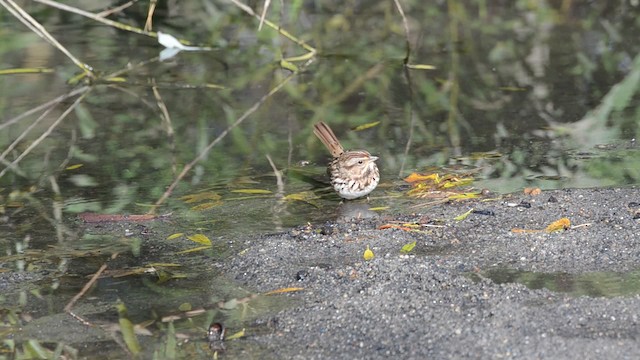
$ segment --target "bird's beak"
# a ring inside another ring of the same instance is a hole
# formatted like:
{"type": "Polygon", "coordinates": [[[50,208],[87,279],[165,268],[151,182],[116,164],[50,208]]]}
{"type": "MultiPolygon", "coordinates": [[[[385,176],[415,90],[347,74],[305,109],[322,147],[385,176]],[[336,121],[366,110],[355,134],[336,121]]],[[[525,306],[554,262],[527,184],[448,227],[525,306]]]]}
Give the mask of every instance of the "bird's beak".
{"type": "Polygon", "coordinates": [[[369,158],[370,161],[374,162],[379,159],[378,158],[377,156],[376,156],[370,156],[370,160],[369,158]]]}

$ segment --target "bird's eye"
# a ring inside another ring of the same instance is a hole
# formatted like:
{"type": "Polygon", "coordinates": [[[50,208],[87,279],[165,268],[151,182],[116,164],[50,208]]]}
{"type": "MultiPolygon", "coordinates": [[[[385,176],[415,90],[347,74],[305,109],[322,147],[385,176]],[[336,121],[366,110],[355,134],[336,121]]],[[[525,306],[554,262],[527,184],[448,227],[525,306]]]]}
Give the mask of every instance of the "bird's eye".
{"type": "Polygon", "coordinates": [[[358,163],[358,164],[362,164],[365,162],[363,160],[359,160],[358,163]]]}

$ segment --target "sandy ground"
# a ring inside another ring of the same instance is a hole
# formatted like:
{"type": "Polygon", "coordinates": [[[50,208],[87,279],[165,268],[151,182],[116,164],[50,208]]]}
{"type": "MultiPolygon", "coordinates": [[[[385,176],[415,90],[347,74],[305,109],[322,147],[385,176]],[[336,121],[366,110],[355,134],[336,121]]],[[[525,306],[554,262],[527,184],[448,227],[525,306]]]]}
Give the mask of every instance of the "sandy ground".
{"type": "MultiPolygon", "coordinates": [[[[548,191],[537,196],[513,195],[497,200],[442,204],[415,214],[350,220],[342,214],[362,207],[362,203],[346,203],[337,210],[335,223],[313,224],[284,233],[254,238],[248,242],[246,251],[228,261],[223,268],[226,277],[259,292],[285,287],[304,287],[303,291],[282,295],[296,299],[294,306],[262,320],[271,324],[275,331],[247,338],[267,348],[266,357],[277,359],[448,359],[452,358],[491,359],[507,358],[530,359],[640,359],[639,297],[637,276],[626,278],[631,295],[608,297],[575,296],[565,292],[553,292],[545,288],[534,290],[515,282],[496,283],[487,273],[499,274],[508,270],[563,274],[565,279],[584,278],[603,272],[617,272],[623,275],[638,269],[640,262],[640,194],[639,188],[548,191]],[[560,218],[568,218],[573,228],[557,232],[513,232],[513,228],[542,229],[560,218]],[[419,223],[418,232],[392,228],[380,230],[382,224],[419,223]],[[401,247],[415,241],[416,245],[410,254],[401,254],[401,247]],[[367,245],[376,256],[370,262],[362,259],[367,245]],[[476,211],[460,222],[453,219],[472,208],[476,211]]],[[[229,342],[229,353],[233,354],[240,343],[229,342]]],[[[566,287],[579,288],[580,284],[566,280],[566,287]]],[[[609,285],[595,283],[596,291],[609,285]]]]}

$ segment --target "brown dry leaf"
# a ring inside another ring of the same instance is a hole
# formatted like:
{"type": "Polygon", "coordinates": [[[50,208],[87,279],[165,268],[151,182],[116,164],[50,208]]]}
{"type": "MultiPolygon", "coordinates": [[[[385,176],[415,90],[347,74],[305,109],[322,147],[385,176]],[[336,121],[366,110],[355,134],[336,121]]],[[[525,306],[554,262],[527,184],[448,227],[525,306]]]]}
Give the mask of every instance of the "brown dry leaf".
{"type": "Polygon", "coordinates": [[[567,218],[562,218],[547,226],[545,230],[547,232],[552,232],[569,229],[571,225],[570,220],[567,218]]]}
{"type": "Polygon", "coordinates": [[[542,191],[541,190],[540,188],[524,188],[524,194],[534,196],[540,195],[542,191]]]}

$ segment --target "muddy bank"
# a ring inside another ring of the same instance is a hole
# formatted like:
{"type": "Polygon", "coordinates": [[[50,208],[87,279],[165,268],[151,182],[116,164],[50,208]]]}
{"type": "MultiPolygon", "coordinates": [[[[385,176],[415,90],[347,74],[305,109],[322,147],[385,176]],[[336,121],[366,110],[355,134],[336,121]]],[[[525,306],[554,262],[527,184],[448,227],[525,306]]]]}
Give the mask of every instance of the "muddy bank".
{"type": "MultiPolygon", "coordinates": [[[[265,348],[271,358],[318,359],[397,358],[526,358],[639,358],[640,354],[638,315],[640,296],[636,295],[637,276],[625,277],[622,285],[628,295],[611,297],[575,296],[568,292],[551,291],[548,283],[535,290],[516,282],[500,283],[487,274],[506,272],[565,274],[565,283],[557,287],[579,288],[582,283],[569,280],[604,272],[631,274],[640,264],[640,220],[638,215],[640,192],[637,188],[548,191],[537,196],[515,195],[492,201],[474,201],[439,205],[411,215],[391,216],[308,225],[285,233],[259,237],[248,241],[245,251],[224,264],[224,276],[259,292],[285,287],[304,287],[304,291],[279,296],[295,298],[295,306],[264,319],[276,330],[243,339],[265,348]],[[561,218],[568,218],[574,228],[558,232],[515,232],[511,229],[541,229],[561,218]],[[391,228],[380,230],[381,224],[418,224],[417,232],[391,228]],[[408,254],[401,254],[401,247],[415,241],[417,246],[408,254]],[[368,245],[374,253],[374,259],[364,262],[363,253],[368,245]],[[454,219],[472,208],[476,211],[460,222],[454,219]]],[[[240,351],[241,345],[229,342],[229,356],[240,351]]],[[[588,286],[599,287],[596,281],[588,286]]],[[[605,293],[609,284],[602,284],[605,293]]]]}

